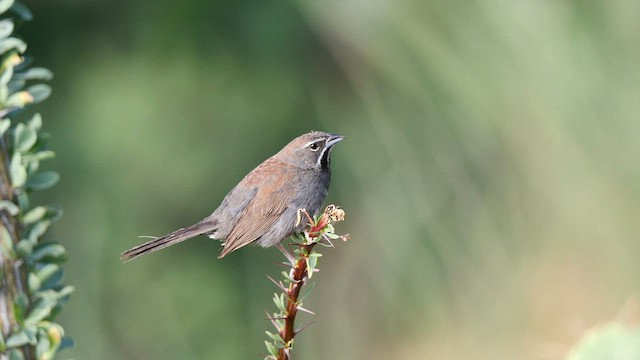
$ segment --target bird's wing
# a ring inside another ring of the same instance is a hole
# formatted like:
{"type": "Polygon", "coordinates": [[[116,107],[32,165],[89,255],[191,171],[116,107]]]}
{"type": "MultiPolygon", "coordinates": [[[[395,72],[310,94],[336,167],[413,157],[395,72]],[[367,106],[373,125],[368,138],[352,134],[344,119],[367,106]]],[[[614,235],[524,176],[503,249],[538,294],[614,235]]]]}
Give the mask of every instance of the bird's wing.
{"type": "Polygon", "coordinates": [[[292,179],[285,175],[285,167],[280,167],[278,171],[266,177],[260,177],[262,181],[257,185],[257,191],[254,197],[248,204],[232,230],[225,240],[222,251],[219,256],[219,258],[256,240],[267,232],[276,222],[282,213],[286,210],[291,199],[291,191],[286,191],[286,185],[292,179]]]}

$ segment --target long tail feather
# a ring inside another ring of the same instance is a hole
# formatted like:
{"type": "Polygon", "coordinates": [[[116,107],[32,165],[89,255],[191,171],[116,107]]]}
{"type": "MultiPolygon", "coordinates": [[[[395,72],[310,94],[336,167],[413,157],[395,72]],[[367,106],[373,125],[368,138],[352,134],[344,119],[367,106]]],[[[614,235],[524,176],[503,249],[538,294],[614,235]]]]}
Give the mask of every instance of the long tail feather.
{"type": "Polygon", "coordinates": [[[120,257],[122,261],[127,262],[143,255],[157,251],[176,244],[202,234],[214,231],[218,227],[216,223],[203,221],[188,227],[182,228],[161,237],[152,240],[123,252],[120,257]]]}

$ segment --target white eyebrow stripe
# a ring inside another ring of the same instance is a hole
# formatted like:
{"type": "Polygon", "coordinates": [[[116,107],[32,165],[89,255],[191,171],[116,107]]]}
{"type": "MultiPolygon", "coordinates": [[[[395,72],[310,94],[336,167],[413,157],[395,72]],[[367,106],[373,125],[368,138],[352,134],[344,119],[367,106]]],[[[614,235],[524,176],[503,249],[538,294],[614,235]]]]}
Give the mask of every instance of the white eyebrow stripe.
{"type": "Polygon", "coordinates": [[[323,139],[317,139],[312,141],[311,141],[307,143],[303,146],[303,148],[308,146],[312,144],[322,140],[323,139]]]}

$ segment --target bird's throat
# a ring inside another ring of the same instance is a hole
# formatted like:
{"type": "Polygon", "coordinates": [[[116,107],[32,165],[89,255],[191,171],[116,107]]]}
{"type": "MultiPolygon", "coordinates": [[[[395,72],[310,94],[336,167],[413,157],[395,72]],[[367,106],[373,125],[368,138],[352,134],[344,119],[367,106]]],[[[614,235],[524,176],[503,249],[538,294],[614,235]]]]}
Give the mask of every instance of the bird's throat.
{"type": "Polygon", "coordinates": [[[323,170],[327,170],[329,167],[330,161],[330,157],[331,147],[324,149],[319,162],[321,167],[323,170]]]}

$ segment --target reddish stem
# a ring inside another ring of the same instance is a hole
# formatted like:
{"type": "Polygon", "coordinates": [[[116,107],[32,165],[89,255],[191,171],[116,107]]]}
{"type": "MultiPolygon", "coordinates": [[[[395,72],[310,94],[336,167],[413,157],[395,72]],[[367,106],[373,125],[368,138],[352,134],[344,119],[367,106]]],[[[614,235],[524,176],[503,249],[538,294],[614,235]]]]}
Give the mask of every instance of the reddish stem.
{"type": "MultiPolygon", "coordinates": [[[[298,309],[298,301],[301,289],[308,277],[307,258],[317,243],[312,241],[310,244],[299,245],[302,255],[292,268],[291,278],[294,280],[289,286],[287,290],[287,303],[285,317],[285,326],[280,332],[280,336],[284,341],[285,347],[279,350],[277,360],[290,360],[289,352],[291,348],[291,343],[296,334],[294,329],[295,319],[298,309]]],[[[308,232],[309,236],[314,240],[319,236],[321,231],[328,224],[329,218],[326,214],[323,214],[315,225],[312,225],[308,232]]]]}

